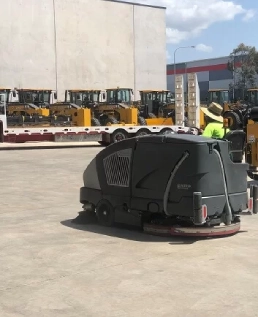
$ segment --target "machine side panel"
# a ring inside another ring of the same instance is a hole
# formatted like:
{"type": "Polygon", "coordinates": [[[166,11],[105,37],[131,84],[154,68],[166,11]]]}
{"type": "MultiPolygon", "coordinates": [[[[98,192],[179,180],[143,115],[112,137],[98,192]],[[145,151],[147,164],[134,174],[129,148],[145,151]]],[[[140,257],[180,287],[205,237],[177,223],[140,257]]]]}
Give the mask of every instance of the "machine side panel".
{"type": "Polygon", "coordinates": [[[96,189],[100,190],[101,189],[98,176],[97,169],[97,165],[96,158],[94,158],[85,170],[83,176],[84,186],[89,188],[96,189]]]}
{"type": "Polygon", "coordinates": [[[132,194],[132,202],[131,207],[144,210],[148,209],[148,204],[155,201],[159,206],[158,210],[162,210],[163,199],[166,186],[169,178],[175,166],[182,156],[184,151],[188,150],[190,155],[178,170],[171,184],[168,205],[170,214],[184,213],[184,209],[187,210],[187,214],[192,213],[192,196],[194,191],[200,191],[204,197],[215,196],[222,196],[221,201],[222,206],[225,202],[223,188],[222,175],[219,164],[219,160],[214,153],[209,153],[209,148],[207,144],[177,144],[176,149],[172,143],[168,144],[165,143],[152,145],[143,143],[137,145],[133,169],[132,194]],[[143,157],[149,157],[148,161],[144,161],[143,157]]]}
{"type": "Polygon", "coordinates": [[[133,157],[133,151],[135,143],[135,139],[128,139],[114,144],[109,146],[98,154],[96,157],[97,159],[97,170],[101,188],[103,193],[107,199],[111,200],[116,196],[127,197],[127,201],[131,194],[130,184],[131,176],[131,169],[133,157]]]}
{"type": "Polygon", "coordinates": [[[226,175],[228,190],[229,194],[234,193],[236,193],[247,192],[247,176],[248,164],[242,163],[234,163],[230,158],[228,150],[228,143],[226,142],[220,142],[219,144],[220,146],[223,163],[225,167],[225,171],[226,175]]]}

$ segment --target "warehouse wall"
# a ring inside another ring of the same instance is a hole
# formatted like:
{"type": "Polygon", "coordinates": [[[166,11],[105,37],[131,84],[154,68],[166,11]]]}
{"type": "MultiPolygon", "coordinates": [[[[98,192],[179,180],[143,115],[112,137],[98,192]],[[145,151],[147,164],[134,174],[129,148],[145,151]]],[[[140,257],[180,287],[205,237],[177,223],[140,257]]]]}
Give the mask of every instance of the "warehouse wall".
{"type": "MultiPolygon", "coordinates": [[[[229,85],[233,83],[233,73],[228,70],[228,63],[229,59],[228,55],[223,57],[215,58],[176,64],[176,74],[183,74],[185,79],[185,92],[186,90],[186,73],[196,72],[199,84],[200,92],[200,98],[204,101],[208,94],[208,89],[229,89],[229,85]]],[[[167,65],[167,85],[168,89],[174,92],[174,66],[174,64],[167,65]]],[[[257,85],[258,83],[258,75],[257,77],[257,85]]],[[[238,62],[236,58],[236,63],[238,62]]]]}
{"type": "Polygon", "coordinates": [[[53,9],[52,0],[37,1],[35,0],[10,0],[6,1],[1,1],[0,36],[0,87],[12,88],[17,87],[37,88],[42,87],[51,88],[55,88],[55,57],[53,23],[53,9]]]}
{"type": "Polygon", "coordinates": [[[65,89],[85,89],[90,88],[102,89],[120,86],[131,88],[135,90],[155,88],[166,89],[166,58],[165,9],[156,8],[109,1],[95,0],[9,0],[2,3],[1,10],[5,13],[0,21],[0,47],[5,49],[0,49],[0,86],[7,87],[58,89],[59,99],[63,99],[65,89]]]}
{"type": "Polygon", "coordinates": [[[166,89],[167,84],[166,73],[166,23],[165,10],[159,10],[148,7],[138,6],[134,6],[135,42],[135,73],[136,75],[135,84],[138,89],[166,89]]]}

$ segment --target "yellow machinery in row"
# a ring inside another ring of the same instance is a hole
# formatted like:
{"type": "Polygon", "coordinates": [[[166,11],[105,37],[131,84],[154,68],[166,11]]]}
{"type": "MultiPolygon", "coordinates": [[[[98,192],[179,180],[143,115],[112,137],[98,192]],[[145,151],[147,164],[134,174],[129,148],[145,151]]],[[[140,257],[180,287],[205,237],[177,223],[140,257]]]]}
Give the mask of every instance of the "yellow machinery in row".
{"type": "Polygon", "coordinates": [[[12,97],[14,98],[18,97],[16,101],[10,100],[10,91],[9,94],[9,99],[7,102],[8,107],[7,108],[7,114],[12,116],[20,115],[24,116],[27,115],[31,116],[35,115],[44,116],[49,116],[49,108],[48,110],[50,104],[53,100],[53,91],[45,89],[17,89],[12,91],[12,97]]]}
{"type": "Polygon", "coordinates": [[[143,122],[148,125],[173,125],[173,118],[175,106],[174,101],[169,90],[159,90],[140,90],[140,100],[138,104],[139,116],[143,122]]]}
{"type": "Polygon", "coordinates": [[[49,90],[44,90],[16,89],[12,90],[10,89],[0,88],[0,93],[5,100],[7,107],[7,120],[9,126],[24,125],[24,123],[31,124],[35,117],[40,118],[38,117],[46,118],[49,114],[49,109],[47,109],[46,98],[48,99],[49,95],[50,95],[49,90]]]}
{"type": "Polygon", "coordinates": [[[49,89],[16,89],[12,91],[10,89],[6,91],[7,97],[6,96],[7,112],[7,122],[9,126],[25,125],[44,126],[90,126],[90,110],[77,107],[76,112],[71,113],[71,109],[69,109],[69,114],[63,115],[59,113],[55,114],[51,107],[55,104],[55,100],[57,97],[55,92],[49,89]]]}
{"type": "Polygon", "coordinates": [[[6,94],[8,120],[11,125],[22,124],[47,125],[63,125],[86,126],[115,125],[119,124],[128,125],[173,125],[173,115],[175,106],[173,98],[168,90],[144,90],[140,91],[141,99],[138,103],[132,101],[133,90],[129,88],[118,88],[106,89],[105,94],[100,90],[89,89],[85,90],[66,90],[64,102],[56,102],[57,97],[55,92],[49,89],[17,89],[13,91],[7,89],[2,89],[6,94]]]}
{"type": "Polygon", "coordinates": [[[49,110],[50,108],[50,114],[59,118],[70,118],[71,122],[76,126],[99,126],[100,124],[97,120],[92,117],[91,108],[95,103],[99,101],[99,96],[101,91],[97,90],[65,90],[65,100],[62,102],[56,102],[50,105],[49,110]]]}
{"type": "Polygon", "coordinates": [[[101,90],[65,90],[65,102],[55,102],[56,94],[53,90],[33,89],[17,89],[13,91],[10,89],[2,89],[1,99],[5,97],[7,108],[7,116],[9,125],[62,125],[85,126],[95,126],[115,124],[121,123],[135,125],[139,124],[138,119],[137,110],[131,106],[130,89],[108,89],[106,94],[101,94],[101,90]],[[104,101],[101,101],[101,96],[104,101]]]}
{"type": "Polygon", "coordinates": [[[136,110],[132,105],[132,100],[133,90],[130,88],[124,88],[119,87],[113,88],[106,89],[106,94],[102,94],[102,100],[94,110],[94,116],[98,118],[102,125],[116,124],[120,123],[125,124],[138,125],[139,121],[138,120],[137,108],[136,110]]]}
{"type": "Polygon", "coordinates": [[[86,90],[80,90],[76,89],[72,90],[66,90],[65,95],[65,101],[56,103],[50,106],[51,112],[55,114],[63,115],[70,114],[74,116],[78,109],[88,109],[90,124],[93,126],[103,126],[122,123],[123,124],[128,124],[137,125],[137,112],[131,105],[131,90],[127,88],[118,88],[114,89],[107,89],[106,94],[99,90],[88,89],[86,90]]]}
{"type": "MultiPolygon", "coordinates": [[[[154,115],[143,116],[142,108],[139,104],[144,105],[147,95],[147,91],[141,92],[141,101],[137,103],[132,101],[133,90],[130,88],[126,88],[116,87],[118,88],[106,89],[106,93],[102,93],[101,90],[67,90],[65,96],[65,102],[57,104],[51,106],[51,110],[55,110],[56,114],[58,109],[64,108],[65,104],[75,108],[77,106],[89,108],[91,111],[91,118],[92,125],[115,125],[119,124],[140,125],[172,125],[173,123],[172,119],[168,117],[162,117],[162,113],[158,113],[158,118],[154,115]]],[[[165,92],[167,96],[168,91],[162,91],[162,95],[160,97],[160,91],[158,96],[160,99],[166,101],[164,93],[165,92]]],[[[154,91],[152,95],[153,97],[154,91]]]]}

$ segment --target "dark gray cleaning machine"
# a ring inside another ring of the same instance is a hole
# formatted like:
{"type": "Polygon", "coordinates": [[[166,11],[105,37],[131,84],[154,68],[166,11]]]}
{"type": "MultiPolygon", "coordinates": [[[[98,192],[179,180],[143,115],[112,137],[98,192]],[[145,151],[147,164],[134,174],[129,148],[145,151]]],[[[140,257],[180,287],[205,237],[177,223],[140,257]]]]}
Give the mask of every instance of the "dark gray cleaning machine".
{"type": "Polygon", "coordinates": [[[100,224],[110,226],[116,223],[123,223],[143,227],[147,225],[158,228],[168,227],[192,228],[204,229],[225,226],[239,225],[241,211],[246,209],[248,205],[247,188],[247,173],[248,165],[243,163],[235,163],[231,160],[229,152],[229,142],[225,140],[218,140],[199,136],[183,134],[164,134],[166,135],[145,136],[128,139],[111,145],[101,151],[91,162],[86,169],[83,176],[84,186],[80,190],[80,202],[83,206],[84,211],[96,215],[100,224]]]}

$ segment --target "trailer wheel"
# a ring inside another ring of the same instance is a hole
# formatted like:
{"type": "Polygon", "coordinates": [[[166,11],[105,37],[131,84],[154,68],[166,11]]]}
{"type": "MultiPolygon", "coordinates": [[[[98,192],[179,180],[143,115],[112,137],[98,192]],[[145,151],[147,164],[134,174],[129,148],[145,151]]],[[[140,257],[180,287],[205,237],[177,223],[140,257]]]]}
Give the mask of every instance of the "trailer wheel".
{"type": "Polygon", "coordinates": [[[125,130],[121,129],[117,129],[119,130],[116,130],[112,133],[111,138],[111,143],[116,143],[120,141],[124,140],[128,138],[128,134],[125,130]]]}
{"type": "Polygon", "coordinates": [[[147,125],[146,121],[142,116],[138,116],[138,125],[145,126],[143,125],[147,125]]]}
{"type": "Polygon", "coordinates": [[[165,128],[161,130],[158,134],[160,135],[164,135],[169,133],[173,133],[174,135],[174,131],[172,129],[168,128],[165,128]]]}
{"type": "Polygon", "coordinates": [[[143,136],[151,134],[151,132],[147,129],[141,129],[137,131],[136,136],[143,136]]]}
{"type": "Polygon", "coordinates": [[[96,209],[96,213],[98,220],[99,224],[103,226],[107,226],[108,227],[113,225],[114,224],[115,216],[114,209],[110,202],[106,200],[102,200],[97,204],[96,209]]]}
{"type": "Polygon", "coordinates": [[[91,121],[91,126],[101,126],[100,121],[96,118],[92,118],[91,121]]]}

